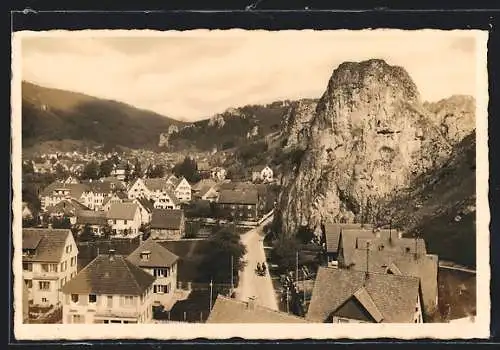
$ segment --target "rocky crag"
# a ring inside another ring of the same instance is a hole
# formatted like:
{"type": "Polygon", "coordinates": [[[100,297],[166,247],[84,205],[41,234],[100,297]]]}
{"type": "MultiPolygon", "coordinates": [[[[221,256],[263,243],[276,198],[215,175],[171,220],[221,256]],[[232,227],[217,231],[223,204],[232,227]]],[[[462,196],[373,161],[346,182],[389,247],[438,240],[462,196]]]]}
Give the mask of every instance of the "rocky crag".
{"type": "Polygon", "coordinates": [[[452,104],[442,101],[435,104],[424,104],[421,100],[417,87],[403,68],[389,65],[383,60],[373,59],[357,63],[346,62],[337,67],[332,74],[325,92],[313,110],[309,108],[296,108],[287,119],[289,124],[283,131],[295,133],[284,136],[287,148],[296,148],[302,150],[291,171],[281,179],[282,186],[276,218],[280,223],[284,235],[293,235],[301,224],[318,229],[321,222],[336,222],[373,221],[377,216],[382,203],[388,203],[397,191],[408,188],[416,178],[438,167],[452,155],[455,145],[474,128],[474,112],[465,118],[460,109],[473,111],[471,103],[459,98],[452,104]]]}

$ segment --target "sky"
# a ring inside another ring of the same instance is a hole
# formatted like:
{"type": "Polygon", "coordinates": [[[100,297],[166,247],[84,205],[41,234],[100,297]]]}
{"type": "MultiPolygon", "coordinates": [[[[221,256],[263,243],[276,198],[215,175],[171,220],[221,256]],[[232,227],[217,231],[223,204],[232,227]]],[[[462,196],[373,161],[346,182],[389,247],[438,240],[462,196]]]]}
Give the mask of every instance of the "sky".
{"type": "Polygon", "coordinates": [[[21,43],[22,79],[44,86],[79,92],[98,97],[120,101],[170,117],[187,121],[203,119],[232,107],[237,107],[249,104],[263,104],[285,99],[320,98],[333,71],[343,61],[360,61],[372,58],[384,59],[390,64],[404,67],[415,82],[424,101],[435,101],[456,94],[476,94],[476,42],[470,31],[398,31],[386,30],[360,31],[256,31],[234,30],[219,31],[197,30],[164,32],[118,31],[44,32],[23,36],[21,43]]]}

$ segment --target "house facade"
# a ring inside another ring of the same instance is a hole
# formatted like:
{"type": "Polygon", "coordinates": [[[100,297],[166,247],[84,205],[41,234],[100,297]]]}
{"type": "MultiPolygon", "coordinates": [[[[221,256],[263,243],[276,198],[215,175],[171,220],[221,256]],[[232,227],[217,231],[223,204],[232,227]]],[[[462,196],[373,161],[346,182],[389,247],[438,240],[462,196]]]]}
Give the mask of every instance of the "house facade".
{"type": "Polygon", "coordinates": [[[272,169],[268,166],[262,166],[254,169],[252,173],[252,180],[253,182],[260,181],[265,183],[272,182],[274,178],[274,174],[272,169]]]}
{"type": "Polygon", "coordinates": [[[257,220],[259,212],[259,198],[258,191],[253,189],[243,190],[227,190],[221,190],[219,194],[216,206],[218,215],[219,217],[231,220],[235,219],[238,220],[257,220]]]}
{"type": "Polygon", "coordinates": [[[153,287],[155,278],[130,262],[124,256],[118,255],[112,250],[107,254],[99,255],[77,274],[74,279],[64,286],[63,291],[64,296],[63,309],[63,323],[74,324],[148,323],[152,323],[153,287]]]}
{"type": "Polygon", "coordinates": [[[62,302],[62,297],[61,288],[77,274],[77,263],[78,249],[71,230],[63,229],[31,229],[23,228],[23,240],[22,253],[23,275],[24,283],[28,290],[28,296],[31,304],[45,306],[56,305],[62,302]]]}
{"type": "Polygon", "coordinates": [[[215,180],[216,181],[222,181],[226,179],[227,172],[226,169],[225,169],[221,167],[215,167],[211,169],[211,178],[215,180]]]}
{"type": "Polygon", "coordinates": [[[156,240],[178,240],[185,236],[185,218],[183,210],[175,210],[155,209],[152,214],[151,229],[151,237],[156,240]]]}
{"type": "Polygon", "coordinates": [[[136,203],[139,207],[139,208],[141,215],[141,222],[144,226],[150,223],[152,218],[152,213],[154,208],[154,204],[149,200],[145,198],[141,197],[143,198],[135,198],[132,203],[136,203]]]}
{"type": "Polygon", "coordinates": [[[86,210],[82,210],[77,213],[76,220],[76,225],[82,230],[86,225],[91,229],[94,234],[101,237],[104,233],[104,229],[108,224],[108,219],[106,213],[102,211],[86,210]]]}
{"type": "Polygon", "coordinates": [[[187,180],[183,177],[182,178],[170,181],[172,185],[173,191],[178,200],[182,202],[188,202],[191,200],[192,192],[191,186],[187,180]]]}
{"type": "Polygon", "coordinates": [[[155,305],[162,304],[168,311],[173,303],[173,298],[177,285],[177,265],[179,257],[171,252],[166,248],[157,243],[151,237],[130,254],[127,258],[132,263],[156,278],[153,284],[153,301],[155,305]]]}
{"type": "Polygon", "coordinates": [[[107,215],[108,223],[111,227],[112,235],[116,235],[137,236],[142,222],[141,215],[139,207],[136,203],[115,203],[110,206],[109,212],[108,210],[107,215]]]}

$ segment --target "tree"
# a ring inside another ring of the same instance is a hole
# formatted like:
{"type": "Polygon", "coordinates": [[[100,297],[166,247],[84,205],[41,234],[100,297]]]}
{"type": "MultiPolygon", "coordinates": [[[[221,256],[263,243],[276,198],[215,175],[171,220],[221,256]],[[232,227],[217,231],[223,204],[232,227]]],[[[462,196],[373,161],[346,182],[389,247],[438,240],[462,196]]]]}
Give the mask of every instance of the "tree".
{"type": "Polygon", "coordinates": [[[200,176],[197,168],[197,164],[195,160],[187,156],[182,162],[175,165],[173,169],[173,173],[178,177],[184,177],[188,181],[194,183],[200,181],[200,176]]]}
{"type": "Polygon", "coordinates": [[[124,170],[125,170],[125,175],[124,173],[125,181],[126,182],[130,182],[128,181],[132,180],[132,175],[130,166],[128,162],[127,163],[124,170]]]}
{"type": "Polygon", "coordinates": [[[164,176],[165,174],[165,170],[163,165],[162,164],[158,164],[153,167],[150,173],[150,178],[160,178],[164,176]]]}
{"type": "Polygon", "coordinates": [[[107,159],[107,160],[102,161],[99,166],[99,176],[102,177],[109,177],[113,169],[113,163],[111,159],[107,159]]]}
{"type": "Polygon", "coordinates": [[[57,164],[55,168],[55,175],[56,179],[60,180],[65,179],[68,175],[68,173],[61,164],[57,164]]]}
{"type": "Polygon", "coordinates": [[[151,232],[150,224],[146,224],[142,223],[140,228],[139,231],[142,232],[142,238],[143,240],[147,240],[150,236],[151,232]]]}
{"type": "Polygon", "coordinates": [[[299,249],[299,245],[295,238],[281,238],[273,243],[273,248],[271,254],[271,259],[278,265],[279,269],[283,272],[290,271],[294,269],[296,265],[296,254],[299,249]]]}
{"type": "Polygon", "coordinates": [[[112,230],[111,226],[107,223],[102,227],[102,237],[105,239],[109,239],[111,235],[112,231],[112,230]]]}
{"type": "Polygon", "coordinates": [[[139,158],[135,158],[134,166],[133,177],[134,178],[140,178],[144,175],[142,169],[141,164],[138,159],[139,158]]]}
{"type": "Polygon", "coordinates": [[[307,226],[301,226],[298,228],[297,235],[297,239],[301,242],[305,244],[307,244],[311,242],[315,236],[313,231],[307,226]]]}
{"type": "Polygon", "coordinates": [[[94,241],[95,239],[95,235],[94,233],[88,224],[85,224],[82,231],[81,232],[79,238],[79,240],[83,242],[94,241]]]}
{"type": "Polygon", "coordinates": [[[231,280],[231,259],[233,263],[233,276],[243,269],[245,265],[243,257],[246,253],[246,247],[241,243],[239,234],[234,231],[227,228],[225,228],[210,236],[207,245],[207,250],[208,254],[204,259],[201,272],[204,280],[213,280],[221,283],[229,283],[231,280]]]}
{"type": "Polygon", "coordinates": [[[31,161],[27,161],[29,162],[23,162],[22,169],[23,176],[25,174],[33,174],[34,172],[34,170],[33,165],[31,161]]]}
{"type": "Polygon", "coordinates": [[[87,163],[84,168],[81,175],[81,179],[86,180],[90,179],[95,180],[99,178],[99,165],[96,161],[92,161],[88,163],[87,163]]]}

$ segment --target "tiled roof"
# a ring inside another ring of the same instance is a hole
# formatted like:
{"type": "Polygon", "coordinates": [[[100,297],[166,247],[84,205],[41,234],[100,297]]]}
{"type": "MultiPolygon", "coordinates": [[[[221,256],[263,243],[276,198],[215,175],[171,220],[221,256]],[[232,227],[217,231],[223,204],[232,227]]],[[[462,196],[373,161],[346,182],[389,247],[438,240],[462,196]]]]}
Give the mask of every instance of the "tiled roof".
{"type": "Polygon", "coordinates": [[[143,181],[146,187],[151,191],[161,191],[166,189],[169,187],[167,181],[163,178],[145,178],[147,179],[143,179],[143,181]]]}
{"type": "Polygon", "coordinates": [[[184,214],[182,210],[172,209],[154,209],[152,213],[152,219],[150,225],[152,229],[179,229],[182,221],[182,218],[184,214]]]}
{"type": "MultiPolygon", "coordinates": [[[[341,232],[340,241],[343,251],[343,256],[349,256],[349,251],[356,249],[361,246],[359,244],[359,239],[364,238],[372,238],[370,239],[376,238],[375,234],[372,229],[342,229],[341,232]]],[[[345,264],[348,265],[350,261],[344,260],[345,264]]]]}
{"type": "Polygon", "coordinates": [[[151,213],[152,212],[154,208],[154,204],[151,201],[144,197],[139,197],[135,199],[140,203],[141,207],[142,206],[149,212],[151,213]]]}
{"type": "Polygon", "coordinates": [[[136,203],[112,203],[107,213],[107,218],[112,219],[133,220],[137,211],[139,207],[136,203]]]}
{"type": "Polygon", "coordinates": [[[41,229],[23,228],[23,249],[35,249],[35,254],[31,256],[23,256],[23,261],[55,262],[59,262],[64,252],[66,241],[69,235],[72,235],[71,230],[67,229],[41,229]]]}
{"type": "Polygon", "coordinates": [[[392,229],[392,236],[386,235],[381,235],[379,236],[380,232],[376,232],[377,237],[373,238],[365,238],[363,237],[358,239],[358,246],[365,248],[368,241],[371,250],[377,250],[382,249],[385,251],[391,251],[403,253],[413,253],[417,252],[421,254],[426,254],[426,245],[424,240],[420,238],[411,238],[399,237],[397,232],[392,229]]]}
{"type": "Polygon", "coordinates": [[[65,215],[73,216],[77,214],[78,211],[83,210],[88,210],[90,209],[79,202],[73,199],[64,199],[54,205],[52,205],[46,208],[46,212],[49,214],[62,213],[65,215]]]}
{"type": "Polygon", "coordinates": [[[59,189],[68,189],[72,198],[79,199],[81,196],[88,188],[86,184],[80,184],[82,183],[76,184],[67,184],[61,181],[55,181],[47,186],[42,192],[42,196],[50,196],[52,195],[54,190],[59,189]]]}
{"type": "Polygon", "coordinates": [[[168,250],[168,249],[154,241],[154,240],[150,238],[145,241],[128,256],[127,259],[134,264],[140,267],[168,267],[173,265],[179,258],[178,256],[168,250]],[[141,253],[147,251],[151,254],[150,255],[148,260],[141,259],[141,253]]]}
{"type": "MultiPolygon", "coordinates": [[[[423,254],[405,253],[386,251],[370,250],[368,257],[368,268],[370,272],[379,273],[385,273],[389,267],[393,274],[400,274],[406,276],[412,276],[420,279],[422,292],[423,302],[425,306],[432,307],[438,294],[438,267],[439,263],[436,255],[423,254]]],[[[352,264],[352,269],[359,270],[366,270],[366,262],[367,258],[366,249],[358,249],[350,252],[348,258],[352,264]]]]}
{"type": "Polygon", "coordinates": [[[94,259],[63,287],[62,292],[69,294],[97,294],[120,295],[140,295],[153,284],[155,277],[149,274],[129,261],[122,255],[113,254],[112,258],[107,254],[101,254],[94,259]]]}
{"type": "Polygon", "coordinates": [[[373,226],[369,225],[354,224],[354,223],[350,224],[336,223],[326,223],[324,225],[327,253],[337,253],[340,241],[340,234],[342,229],[346,230],[351,229],[360,229],[371,230],[373,226]]]}
{"type": "Polygon", "coordinates": [[[77,214],[77,224],[81,224],[83,225],[87,224],[92,225],[106,225],[107,223],[107,217],[106,213],[102,211],[86,210],[80,210],[77,214]]]}
{"type": "Polygon", "coordinates": [[[196,191],[200,191],[202,188],[209,187],[214,187],[217,183],[217,182],[211,179],[202,179],[192,186],[192,190],[196,191]]]}
{"type": "Polygon", "coordinates": [[[224,204],[258,204],[258,191],[254,189],[252,190],[245,190],[241,191],[233,190],[221,190],[219,194],[218,202],[224,204]]]}
{"type": "Polygon", "coordinates": [[[350,269],[343,269],[320,267],[317,274],[306,319],[312,322],[327,322],[330,316],[336,312],[347,300],[354,296],[367,310],[375,320],[382,318],[380,322],[385,323],[413,323],[415,308],[419,293],[419,279],[414,277],[372,273],[367,274],[363,271],[358,271],[350,269]],[[358,292],[361,288],[365,288],[362,292],[358,292]]]}
{"type": "Polygon", "coordinates": [[[258,300],[254,301],[253,307],[247,302],[225,297],[220,295],[218,295],[206,323],[279,323],[283,324],[290,323],[307,323],[306,319],[283,312],[274,310],[258,305],[258,300]]]}

